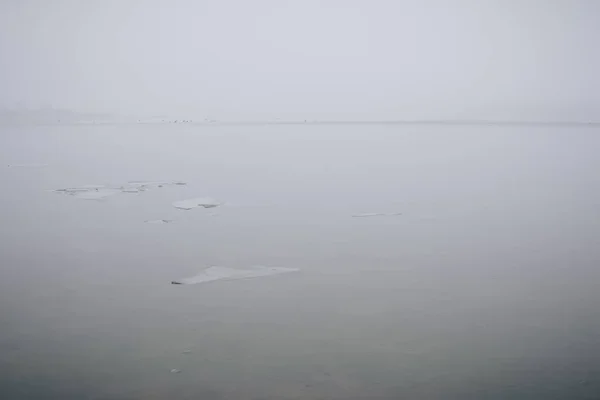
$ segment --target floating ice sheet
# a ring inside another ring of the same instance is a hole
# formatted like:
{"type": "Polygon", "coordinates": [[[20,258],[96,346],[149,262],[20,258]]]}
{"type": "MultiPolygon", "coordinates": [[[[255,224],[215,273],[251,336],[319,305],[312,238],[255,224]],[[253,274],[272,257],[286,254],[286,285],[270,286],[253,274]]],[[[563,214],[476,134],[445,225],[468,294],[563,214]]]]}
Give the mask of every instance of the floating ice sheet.
{"type": "Polygon", "coordinates": [[[368,217],[387,216],[398,216],[403,214],[401,213],[364,213],[360,214],[356,214],[351,216],[357,218],[362,217],[368,217]]]}
{"type": "Polygon", "coordinates": [[[300,271],[295,268],[271,267],[257,266],[246,269],[240,269],[225,267],[213,266],[206,269],[197,275],[192,277],[177,280],[170,282],[173,284],[195,284],[206,283],[219,280],[232,280],[262,277],[300,271]]]}
{"type": "Polygon", "coordinates": [[[141,190],[137,188],[131,187],[133,188],[120,188],[120,191],[124,193],[139,193],[144,190],[141,190]]]}
{"type": "Polygon", "coordinates": [[[92,189],[88,191],[80,192],[76,192],[71,195],[77,198],[87,200],[101,200],[110,197],[120,192],[113,189],[106,189],[92,189]]]}
{"type": "Polygon", "coordinates": [[[55,189],[54,192],[60,194],[72,195],[78,193],[82,193],[91,191],[99,188],[78,187],[74,187],[72,188],[55,189]]]}
{"type": "Polygon", "coordinates": [[[184,210],[190,210],[194,208],[202,207],[207,208],[214,208],[219,206],[223,204],[214,199],[206,197],[196,198],[173,202],[172,205],[176,208],[184,210]]]}
{"type": "Polygon", "coordinates": [[[87,189],[107,189],[110,188],[104,185],[88,184],[80,187],[80,188],[87,189]]]}
{"type": "Polygon", "coordinates": [[[157,219],[155,220],[148,220],[144,221],[145,223],[152,224],[165,224],[173,222],[173,220],[167,219],[157,219]]]}
{"type": "Polygon", "coordinates": [[[37,163],[31,163],[27,164],[9,164],[8,167],[13,168],[40,168],[49,166],[49,164],[37,163]]]}
{"type": "Polygon", "coordinates": [[[55,193],[69,195],[80,199],[91,200],[100,200],[111,196],[119,193],[119,190],[108,187],[101,185],[85,185],[80,187],[76,187],[66,188],[54,190],[55,193]]]}
{"type": "Polygon", "coordinates": [[[119,187],[120,190],[125,193],[137,193],[145,191],[149,189],[160,188],[167,186],[177,186],[186,185],[186,182],[178,181],[131,181],[119,187]]]}
{"type": "Polygon", "coordinates": [[[107,186],[103,185],[85,185],[78,187],[72,187],[54,190],[55,193],[67,194],[82,199],[100,200],[118,193],[131,193],[136,194],[152,188],[177,185],[185,185],[185,182],[177,181],[136,181],[121,185],[111,185],[107,186]]]}
{"type": "Polygon", "coordinates": [[[179,186],[188,184],[182,181],[129,181],[127,184],[128,187],[139,188],[137,189],[143,188],[141,189],[150,188],[158,188],[166,186],[179,186]]]}

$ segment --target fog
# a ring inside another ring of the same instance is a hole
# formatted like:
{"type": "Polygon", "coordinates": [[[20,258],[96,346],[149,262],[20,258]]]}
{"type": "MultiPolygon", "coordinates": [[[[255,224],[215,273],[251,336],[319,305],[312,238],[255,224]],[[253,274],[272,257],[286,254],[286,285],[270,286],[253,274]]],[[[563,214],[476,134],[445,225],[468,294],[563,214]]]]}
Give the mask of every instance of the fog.
{"type": "Polygon", "coordinates": [[[226,1],[27,1],[6,0],[0,6],[0,102],[2,106],[52,107],[150,117],[156,115],[234,120],[263,119],[387,119],[422,118],[570,120],[596,120],[600,106],[600,58],[596,39],[600,36],[600,5],[593,0],[583,1],[443,1],[226,1]]]}
{"type": "Polygon", "coordinates": [[[600,128],[598,123],[598,3],[591,1],[507,2],[307,2],[5,1],[0,3],[0,183],[0,399],[54,399],[353,400],[376,399],[590,400],[599,398],[600,354],[600,174],[600,128]]]}

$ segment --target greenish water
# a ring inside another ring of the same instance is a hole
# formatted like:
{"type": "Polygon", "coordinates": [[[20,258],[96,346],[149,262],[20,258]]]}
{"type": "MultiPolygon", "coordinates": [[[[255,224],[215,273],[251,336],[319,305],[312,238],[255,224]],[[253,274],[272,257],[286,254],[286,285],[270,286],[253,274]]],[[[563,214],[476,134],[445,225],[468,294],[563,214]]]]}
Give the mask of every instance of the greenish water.
{"type": "Polygon", "coordinates": [[[49,164],[33,168],[0,168],[0,210],[0,399],[15,399],[597,399],[600,392],[600,295],[596,287],[600,274],[600,132],[598,127],[413,125],[233,126],[104,126],[1,127],[0,155],[5,164],[49,164]],[[239,268],[256,265],[301,269],[298,273],[245,280],[186,286],[169,284],[174,279],[192,276],[211,264],[239,268]],[[89,201],[50,192],[54,189],[92,184],[114,184],[137,180],[182,180],[188,185],[115,195],[102,201],[89,201]],[[212,197],[226,202],[216,210],[177,210],[172,202],[197,197],[212,197]],[[358,214],[399,212],[403,215],[351,218],[358,214]],[[144,224],[144,220],[173,219],[169,224],[144,224]]]}

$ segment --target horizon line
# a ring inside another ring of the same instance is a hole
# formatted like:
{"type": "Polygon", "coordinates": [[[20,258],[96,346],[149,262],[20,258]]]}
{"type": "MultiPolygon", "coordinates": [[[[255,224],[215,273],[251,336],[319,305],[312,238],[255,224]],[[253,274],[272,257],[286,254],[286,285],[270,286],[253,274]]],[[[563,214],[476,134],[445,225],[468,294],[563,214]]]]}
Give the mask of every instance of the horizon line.
{"type": "Polygon", "coordinates": [[[212,126],[235,125],[241,126],[246,125],[380,125],[384,124],[395,125],[511,125],[515,126],[548,125],[592,126],[600,125],[600,121],[579,121],[561,120],[551,121],[529,120],[459,119],[428,119],[394,120],[279,120],[201,120],[166,118],[162,121],[144,121],[143,119],[118,121],[103,120],[67,121],[17,121],[13,120],[3,121],[0,117],[0,125],[45,125],[156,125],[160,124],[177,125],[193,125],[212,126]]]}

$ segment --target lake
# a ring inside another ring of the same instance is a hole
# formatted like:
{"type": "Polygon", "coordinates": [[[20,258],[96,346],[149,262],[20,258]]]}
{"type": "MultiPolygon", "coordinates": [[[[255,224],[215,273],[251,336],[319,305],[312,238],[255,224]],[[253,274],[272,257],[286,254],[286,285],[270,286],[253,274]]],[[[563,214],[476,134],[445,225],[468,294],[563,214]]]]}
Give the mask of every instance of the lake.
{"type": "Polygon", "coordinates": [[[0,206],[0,399],[236,399],[251,400],[282,399],[598,399],[600,384],[600,126],[436,125],[419,124],[257,125],[131,124],[127,125],[1,126],[0,144],[2,193],[0,206]],[[293,273],[192,285],[171,285],[172,280],[194,276],[210,266],[245,268],[255,265],[299,269],[293,273]],[[187,182],[136,193],[119,193],[102,200],[87,200],[52,192],[57,189],[93,185],[119,185],[138,180],[187,182]],[[172,202],[208,196],[224,203],[214,208],[176,209],[172,202]],[[145,224],[145,220],[173,220],[164,224],[145,224]]]}

